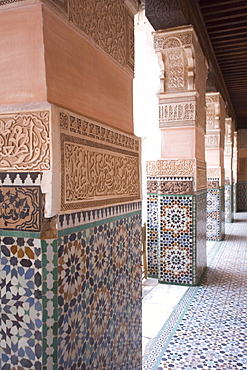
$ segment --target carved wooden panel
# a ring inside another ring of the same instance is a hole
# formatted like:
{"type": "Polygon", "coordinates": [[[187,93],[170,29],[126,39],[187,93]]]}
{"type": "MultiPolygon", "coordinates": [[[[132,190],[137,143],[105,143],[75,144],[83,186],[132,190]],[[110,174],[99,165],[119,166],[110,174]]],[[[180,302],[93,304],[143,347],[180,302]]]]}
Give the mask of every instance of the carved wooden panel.
{"type": "Polygon", "coordinates": [[[38,112],[34,112],[6,114],[0,114],[0,170],[45,170],[50,169],[50,116],[49,111],[42,111],[38,112]]]}

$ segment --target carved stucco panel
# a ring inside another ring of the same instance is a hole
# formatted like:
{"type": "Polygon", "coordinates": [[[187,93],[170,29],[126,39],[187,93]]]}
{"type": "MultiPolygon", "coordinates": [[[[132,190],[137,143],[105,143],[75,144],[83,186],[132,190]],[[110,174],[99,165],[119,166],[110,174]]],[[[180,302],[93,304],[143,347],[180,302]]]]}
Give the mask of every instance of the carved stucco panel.
{"type": "Polygon", "coordinates": [[[133,52],[134,39],[130,35],[128,28],[130,25],[130,20],[124,1],[107,0],[102,4],[102,0],[83,0],[85,1],[77,0],[70,0],[69,7],[69,20],[88,36],[106,52],[122,65],[126,65],[126,45],[128,44],[129,49],[128,53],[133,57],[133,52]]]}
{"type": "Polygon", "coordinates": [[[139,161],[139,154],[132,151],[125,150],[120,147],[116,148],[106,143],[100,143],[91,138],[86,139],[76,136],[61,134],[62,173],[62,189],[61,194],[62,210],[85,208],[92,208],[96,206],[118,203],[140,199],[140,184],[139,161]]]}
{"type": "Polygon", "coordinates": [[[39,111],[37,112],[31,112],[7,114],[0,114],[0,166],[1,170],[50,170],[50,111],[39,111]]]}
{"type": "Polygon", "coordinates": [[[209,134],[205,135],[205,148],[207,149],[211,148],[211,149],[213,148],[218,149],[220,146],[220,134],[216,134],[212,135],[209,134]]]}
{"type": "Polygon", "coordinates": [[[198,168],[197,171],[197,190],[199,190],[207,188],[207,173],[206,168],[198,168]]]}
{"type": "Polygon", "coordinates": [[[193,176],[195,173],[195,160],[191,159],[185,159],[183,160],[164,160],[152,161],[148,161],[146,165],[146,175],[149,176],[193,176]]]}

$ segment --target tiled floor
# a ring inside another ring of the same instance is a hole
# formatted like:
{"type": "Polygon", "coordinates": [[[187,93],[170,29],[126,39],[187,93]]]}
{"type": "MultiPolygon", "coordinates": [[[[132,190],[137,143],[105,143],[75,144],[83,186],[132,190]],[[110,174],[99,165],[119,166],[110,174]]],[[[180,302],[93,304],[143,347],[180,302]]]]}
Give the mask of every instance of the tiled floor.
{"type": "MultiPolygon", "coordinates": [[[[188,286],[183,286],[167,284],[159,284],[157,279],[149,278],[143,281],[143,285],[142,294],[143,298],[142,305],[142,348],[143,354],[147,352],[153,341],[176,306],[185,293],[188,289],[188,286]]],[[[211,242],[207,242],[207,255],[210,252],[215,243],[215,241],[211,242]]]]}
{"type": "Polygon", "coordinates": [[[247,307],[247,213],[237,213],[236,222],[227,225],[227,236],[224,242],[209,243],[207,248],[210,252],[208,260],[208,269],[201,286],[186,288],[174,286],[161,286],[154,280],[148,280],[144,283],[143,314],[143,349],[144,355],[143,370],[165,369],[184,370],[201,369],[205,370],[214,369],[220,369],[238,370],[247,369],[247,356],[246,345],[247,325],[246,321],[247,307]]]}

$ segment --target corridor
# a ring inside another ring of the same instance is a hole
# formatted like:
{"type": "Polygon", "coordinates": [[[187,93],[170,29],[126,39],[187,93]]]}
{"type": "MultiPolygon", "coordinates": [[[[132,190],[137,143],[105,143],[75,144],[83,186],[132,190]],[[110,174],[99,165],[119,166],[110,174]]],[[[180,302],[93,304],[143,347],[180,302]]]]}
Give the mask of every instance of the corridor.
{"type": "MultiPolygon", "coordinates": [[[[143,299],[144,312],[145,316],[145,302],[152,303],[152,296],[155,297],[154,292],[157,287],[169,291],[167,305],[168,311],[164,312],[164,325],[158,334],[146,347],[143,358],[143,369],[149,370],[154,369],[165,369],[184,370],[201,369],[205,370],[212,369],[230,369],[247,369],[247,353],[246,346],[247,324],[246,316],[247,304],[247,213],[235,213],[235,223],[227,224],[225,241],[213,243],[208,254],[207,271],[200,286],[194,287],[185,287],[158,285],[149,292],[143,299]],[[166,319],[169,309],[171,310],[170,316],[166,319]]],[[[165,300],[160,293],[160,300],[165,300]]]]}

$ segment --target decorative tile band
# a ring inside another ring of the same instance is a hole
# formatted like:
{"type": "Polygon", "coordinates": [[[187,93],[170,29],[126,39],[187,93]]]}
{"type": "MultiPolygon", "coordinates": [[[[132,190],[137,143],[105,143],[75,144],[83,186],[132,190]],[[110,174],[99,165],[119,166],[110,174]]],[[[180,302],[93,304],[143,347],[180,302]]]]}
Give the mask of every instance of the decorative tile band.
{"type": "Polygon", "coordinates": [[[134,202],[136,203],[123,204],[110,207],[97,209],[93,210],[82,211],[69,214],[64,214],[59,216],[58,230],[61,230],[70,228],[75,227],[93,222],[101,221],[109,218],[123,215],[129,213],[141,210],[141,202],[134,202]]]}
{"type": "Polygon", "coordinates": [[[40,172],[18,172],[20,173],[14,172],[0,172],[0,187],[1,185],[8,186],[13,186],[11,185],[20,186],[24,185],[27,186],[35,186],[33,185],[39,186],[41,185],[41,181],[42,175],[40,172]]]}
{"type": "Polygon", "coordinates": [[[0,229],[5,230],[13,230],[28,231],[35,232],[40,231],[41,217],[41,194],[40,187],[36,186],[19,186],[21,187],[13,186],[0,186],[0,229]]]}

